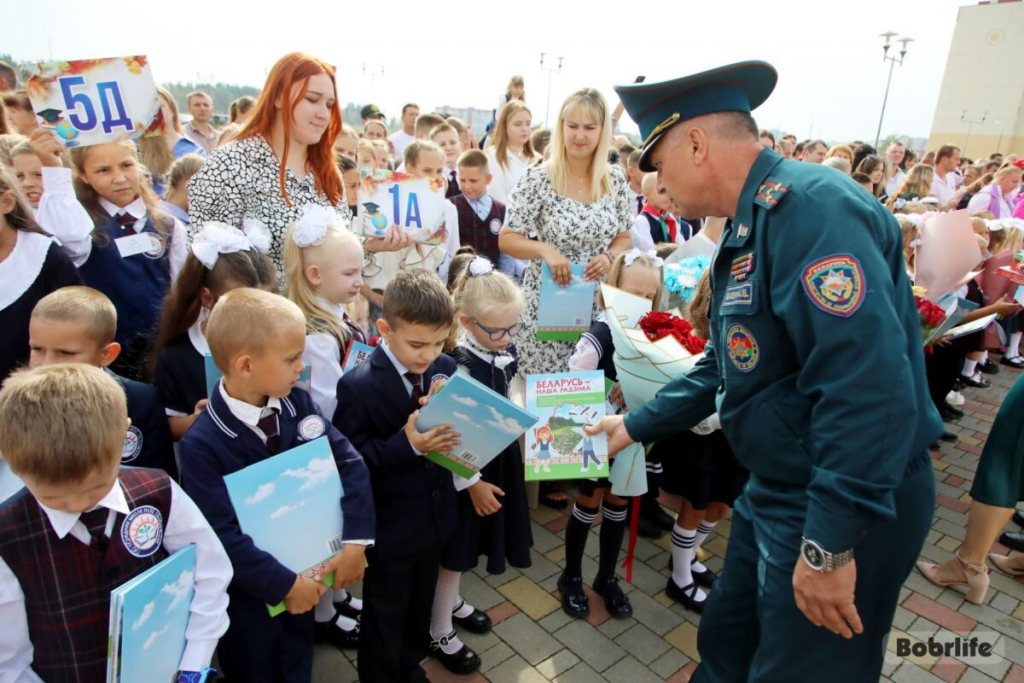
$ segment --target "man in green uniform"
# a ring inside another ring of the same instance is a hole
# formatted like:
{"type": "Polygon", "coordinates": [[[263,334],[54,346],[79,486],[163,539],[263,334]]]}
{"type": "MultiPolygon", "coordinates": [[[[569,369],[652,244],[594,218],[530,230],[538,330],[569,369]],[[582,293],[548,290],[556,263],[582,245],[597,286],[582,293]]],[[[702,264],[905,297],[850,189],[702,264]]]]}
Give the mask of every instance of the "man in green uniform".
{"type": "Polygon", "coordinates": [[[875,198],[834,169],[784,160],[770,149],[762,150],[750,111],[766,99],[776,84],[776,71],[764,62],[744,62],[664,83],[623,86],[615,89],[645,138],[640,169],[658,172],[659,183],[688,216],[728,216],[712,266],[711,336],[704,357],[691,372],[672,381],[655,399],[624,417],[607,417],[590,431],[607,431],[613,454],[633,441],[653,442],[688,428],[717,410],[735,455],[751,473],[750,483],[736,504],[725,566],[705,609],[697,642],[702,660],[693,682],[727,682],[877,681],[900,588],[913,566],[933,518],[934,482],[927,446],[944,431],[927,391],[917,310],[905,270],[899,225],[875,198]]]}

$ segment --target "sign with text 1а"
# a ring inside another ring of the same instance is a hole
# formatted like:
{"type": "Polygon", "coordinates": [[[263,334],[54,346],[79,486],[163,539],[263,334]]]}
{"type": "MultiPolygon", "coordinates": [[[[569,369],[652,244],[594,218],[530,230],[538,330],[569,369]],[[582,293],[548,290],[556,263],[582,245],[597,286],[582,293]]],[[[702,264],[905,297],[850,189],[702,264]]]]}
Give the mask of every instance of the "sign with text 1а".
{"type": "Polygon", "coordinates": [[[161,126],[160,107],[152,74],[146,56],[130,56],[87,60],[38,62],[27,82],[28,94],[41,126],[55,132],[67,147],[78,147],[136,138],[151,132],[158,134],[161,126]]]}
{"type": "Polygon", "coordinates": [[[444,244],[447,239],[445,219],[445,199],[443,185],[436,180],[423,178],[414,178],[401,173],[386,172],[363,178],[360,193],[359,211],[363,234],[369,237],[384,237],[391,226],[399,227],[408,232],[414,241],[432,245],[444,244]]]}

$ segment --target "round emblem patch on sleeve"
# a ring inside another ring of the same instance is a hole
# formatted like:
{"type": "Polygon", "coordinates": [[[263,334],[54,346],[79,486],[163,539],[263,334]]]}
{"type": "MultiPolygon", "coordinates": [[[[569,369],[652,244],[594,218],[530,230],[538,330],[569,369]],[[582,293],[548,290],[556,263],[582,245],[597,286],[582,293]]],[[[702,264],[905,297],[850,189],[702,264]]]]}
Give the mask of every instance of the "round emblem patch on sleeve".
{"type": "Polygon", "coordinates": [[[320,437],[326,432],[326,426],[324,421],[319,415],[309,415],[300,422],[298,429],[299,434],[305,441],[311,441],[320,437]]]}
{"type": "Polygon", "coordinates": [[[141,558],[147,557],[155,553],[161,545],[163,534],[163,522],[161,513],[157,508],[150,506],[141,506],[131,511],[126,517],[121,527],[121,539],[126,549],[134,556],[141,558]]]}
{"type": "Polygon", "coordinates": [[[133,461],[140,455],[143,445],[144,437],[141,431],[136,426],[132,425],[128,429],[125,436],[122,453],[122,463],[127,463],[133,461]]]}
{"type": "Polygon", "coordinates": [[[759,361],[760,350],[757,342],[752,332],[743,325],[736,324],[729,327],[726,333],[726,347],[728,356],[733,365],[742,372],[750,372],[755,368],[759,361]]]}
{"type": "Polygon", "coordinates": [[[865,284],[861,265],[853,256],[845,254],[837,254],[815,261],[806,267],[801,278],[803,288],[816,306],[827,313],[841,317],[848,317],[857,311],[863,302],[865,284]]]}

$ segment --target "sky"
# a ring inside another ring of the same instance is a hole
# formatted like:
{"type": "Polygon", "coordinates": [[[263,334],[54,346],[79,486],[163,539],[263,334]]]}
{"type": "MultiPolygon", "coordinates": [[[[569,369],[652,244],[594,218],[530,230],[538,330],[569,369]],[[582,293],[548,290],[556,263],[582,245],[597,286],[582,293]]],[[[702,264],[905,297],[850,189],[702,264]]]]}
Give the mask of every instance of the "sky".
{"type": "MultiPolygon", "coordinates": [[[[269,69],[279,56],[300,49],[338,66],[340,101],[376,102],[388,116],[396,115],[407,100],[427,109],[443,106],[493,108],[512,74],[522,74],[535,123],[555,118],[559,103],[578,87],[596,87],[614,102],[612,87],[644,74],[649,82],[670,79],[737,61],[760,59],[773,63],[780,75],[774,95],[753,114],[762,127],[833,141],[874,138],[890,66],[882,60],[883,31],[914,37],[903,65],[896,68],[881,135],[928,136],[959,6],[975,3],[962,0],[863,0],[841,3],[834,0],[778,0],[772,3],[738,0],[710,2],[637,0],[610,5],[532,0],[500,3],[489,0],[440,4],[398,0],[374,4],[313,0],[291,3],[238,1],[162,3],[163,11],[142,10],[152,5],[101,0],[0,0],[0,49],[19,59],[77,59],[147,54],[158,82],[218,81],[261,87],[269,69]],[[564,57],[561,73],[550,74],[540,68],[540,52],[547,52],[546,68],[564,57]],[[275,20],[274,9],[286,14],[275,20]]],[[[631,121],[623,121],[625,131],[637,129],[631,121]]]]}

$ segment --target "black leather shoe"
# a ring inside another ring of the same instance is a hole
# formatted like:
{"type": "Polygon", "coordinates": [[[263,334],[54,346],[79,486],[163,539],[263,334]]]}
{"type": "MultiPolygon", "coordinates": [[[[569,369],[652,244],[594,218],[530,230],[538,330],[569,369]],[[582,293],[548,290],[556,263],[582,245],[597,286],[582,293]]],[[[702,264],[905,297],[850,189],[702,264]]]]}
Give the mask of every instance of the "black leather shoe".
{"type": "Polygon", "coordinates": [[[595,592],[604,598],[606,608],[611,617],[618,619],[625,619],[633,615],[633,609],[628,598],[619,586],[617,576],[610,579],[596,579],[593,586],[595,592]]]}
{"type": "Polygon", "coordinates": [[[562,607],[566,614],[575,618],[584,618],[590,614],[589,600],[583,588],[582,577],[567,577],[563,572],[558,581],[558,588],[561,594],[562,607]]]}
{"type": "MultiPolygon", "coordinates": [[[[1017,369],[1024,369],[1024,357],[1018,356],[1012,358],[1008,358],[1004,356],[1000,359],[999,364],[1008,366],[1017,369]]],[[[994,363],[992,367],[996,367],[994,363]]]]}
{"type": "Polygon", "coordinates": [[[960,381],[966,386],[976,388],[982,388],[984,389],[991,388],[991,383],[983,378],[978,378],[961,376],[960,381]]]}
{"type": "Polygon", "coordinates": [[[944,432],[944,434],[939,438],[943,441],[951,443],[959,442],[959,437],[951,432],[944,432]]]}
{"type": "Polygon", "coordinates": [[[1024,514],[1020,511],[1014,511],[1012,518],[1013,522],[1019,526],[1024,527],[1024,514]]]}
{"type": "Polygon", "coordinates": [[[360,637],[360,625],[357,621],[355,628],[349,631],[343,630],[336,625],[336,621],[341,614],[337,611],[332,620],[325,622],[314,622],[314,642],[330,644],[339,649],[354,649],[358,648],[360,637]]]}
{"type": "MultiPolygon", "coordinates": [[[[705,568],[704,572],[698,572],[691,567],[691,575],[696,583],[706,588],[712,588],[717,578],[717,574],[709,569],[705,568]]],[[[696,563],[696,559],[695,557],[691,565],[696,563]]]]}
{"type": "MultiPolygon", "coordinates": [[[[990,359],[986,359],[983,363],[978,363],[978,370],[985,374],[994,375],[999,373],[999,368],[995,362],[990,359]]],[[[1005,356],[1001,361],[1005,360],[1005,356]]],[[[1007,362],[1002,364],[1008,364],[1007,362]]]]}
{"type": "Polygon", "coordinates": [[[449,671],[458,675],[465,675],[476,671],[480,665],[480,657],[471,649],[465,645],[458,651],[452,654],[445,653],[441,648],[448,643],[450,639],[456,636],[454,629],[447,635],[437,640],[430,641],[431,656],[436,659],[449,671]]]}
{"type": "Polygon", "coordinates": [[[953,410],[946,406],[939,408],[940,418],[945,422],[952,422],[957,420],[964,416],[962,412],[958,416],[953,410]]]}
{"type": "Polygon", "coordinates": [[[349,592],[345,600],[338,602],[333,602],[333,605],[336,611],[342,615],[357,620],[361,618],[361,610],[352,606],[353,595],[349,592]]]}
{"type": "Polygon", "coordinates": [[[1024,552],[1024,533],[1004,532],[999,536],[999,542],[1010,549],[1024,552]]]}
{"type": "Polygon", "coordinates": [[[676,585],[673,579],[669,577],[666,589],[666,594],[673,600],[682,604],[685,608],[698,613],[703,613],[704,606],[706,602],[706,598],[698,602],[695,598],[698,588],[695,582],[685,587],[680,587],[676,585]]]}
{"type": "Polygon", "coordinates": [[[453,610],[453,621],[456,625],[460,626],[473,633],[480,634],[484,634],[491,630],[492,624],[490,617],[484,612],[475,608],[471,614],[465,617],[461,617],[455,616],[455,612],[460,611],[466,602],[460,597],[459,602],[453,610]]]}
{"type": "Polygon", "coordinates": [[[658,539],[665,535],[665,530],[660,527],[655,520],[641,513],[638,520],[637,531],[638,536],[650,539],[658,539]]]}
{"type": "Polygon", "coordinates": [[[943,406],[943,410],[947,411],[953,415],[958,419],[964,417],[964,412],[958,408],[947,403],[943,406]]]}

